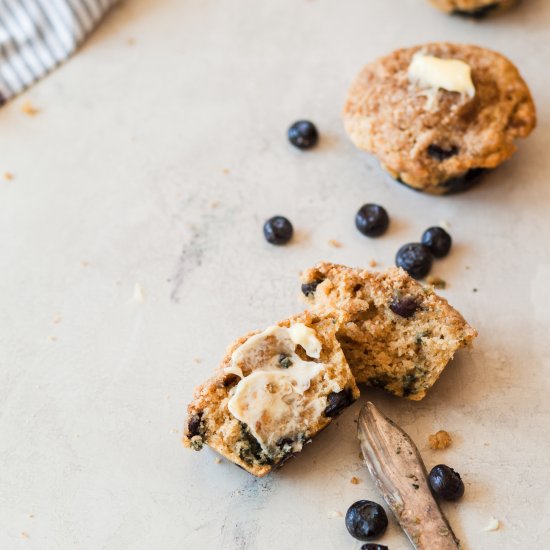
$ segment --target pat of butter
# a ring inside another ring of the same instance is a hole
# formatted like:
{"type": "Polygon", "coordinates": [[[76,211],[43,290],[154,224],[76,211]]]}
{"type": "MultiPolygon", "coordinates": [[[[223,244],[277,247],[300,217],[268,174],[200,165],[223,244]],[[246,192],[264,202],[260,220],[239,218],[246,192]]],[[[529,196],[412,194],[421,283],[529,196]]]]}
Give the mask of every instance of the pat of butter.
{"type": "Polygon", "coordinates": [[[302,323],[298,323],[291,326],[288,330],[290,337],[294,343],[303,347],[309,357],[317,359],[320,357],[321,350],[322,348],[321,343],[317,337],[315,331],[311,328],[302,323]]]}
{"type": "Polygon", "coordinates": [[[410,80],[417,83],[422,87],[436,89],[440,88],[448,91],[461,93],[471,97],[475,97],[475,89],[471,75],[471,67],[463,61],[456,59],[443,59],[428,55],[419,52],[414,55],[408,70],[408,75],[410,80]]]}
{"type": "MultiPolygon", "coordinates": [[[[313,329],[301,323],[296,323],[289,328],[275,326],[253,336],[233,352],[231,364],[225,368],[225,372],[240,375],[242,379],[236,386],[228,402],[229,412],[240,421],[247,425],[250,431],[267,452],[276,447],[278,441],[306,432],[309,425],[323,413],[327,404],[326,396],[304,396],[305,392],[310,388],[312,380],[318,376],[322,376],[326,369],[326,364],[305,360],[296,354],[296,345],[302,346],[309,357],[319,358],[322,346],[313,329]],[[289,366],[285,368],[280,364],[281,355],[289,366]]],[[[339,385],[333,381],[327,381],[329,391],[341,391],[339,385]]],[[[293,451],[299,451],[302,443],[298,441],[293,451]]]]}

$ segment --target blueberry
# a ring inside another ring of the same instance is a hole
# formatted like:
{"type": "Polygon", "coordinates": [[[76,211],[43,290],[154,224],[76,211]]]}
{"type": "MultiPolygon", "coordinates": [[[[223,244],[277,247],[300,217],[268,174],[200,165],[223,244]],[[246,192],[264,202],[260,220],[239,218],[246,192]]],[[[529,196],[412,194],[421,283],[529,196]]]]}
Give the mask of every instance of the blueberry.
{"type": "Polygon", "coordinates": [[[363,234],[369,237],[377,237],[383,234],[387,229],[389,225],[389,218],[385,209],[381,206],[374,204],[364,204],[359,210],[356,215],[355,222],[357,229],[363,234]]]}
{"type": "Polygon", "coordinates": [[[305,120],[300,120],[291,125],[288,131],[288,139],[294,146],[300,149],[307,149],[311,148],[317,144],[319,135],[316,127],[312,122],[305,120]]]}
{"type": "Polygon", "coordinates": [[[427,149],[427,154],[432,158],[440,162],[448,159],[454,156],[459,153],[459,148],[455,146],[451,146],[450,148],[444,148],[439,146],[435,144],[430,144],[427,149]]]}
{"type": "Polygon", "coordinates": [[[288,355],[284,354],[280,354],[278,360],[278,362],[281,367],[282,368],[286,369],[292,366],[292,361],[288,355]]]}
{"type": "Polygon", "coordinates": [[[188,426],[188,437],[190,438],[201,434],[202,428],[202,419],[203,413],[202,411],[195,414],[189,419],[188,426]]]}
{"type": "Polygon", "coordinates": [[[444,257],[449,253],[452,243],[452,238],[442,227],[430,227],[422,234],[421,243],[428,247],[434,256],[438,258],[444,257]]]}
{"type": "Polygon", "coordinates": [[[360,549],[361,550],[389,550],[387,546],[374,543],[367,543],[363,545],[362,545],[360,549]]]}
{"type": "Polygon", "coordinates": [[[348,388],[344,390],[337,393],[335,392],[330,393],[327,398],[327,405],[324,412],[325,416],[330,417],[334,417],[340,414],[343,410],[343,409],[352,404],[354,400],[352,391],[348,388]]]}
{"type": "Polygon", "coordinates": [[[471,10],[461,10],[457,9],[452,11],[452,14],[463,17],[477,19],[481,19],[487,16],[491,12],[495,10],[500,6],[499,2],[495,2],[482,7],[471,10]]]}
{"type": "Polygon", "coordinates": [[[396,298],[389,306],[392,311],[398,315],[405,318],[409,318],[413,316],[419,307],[419,305],[414,298],[410,297],[406,297],[398,299],[396,298]]]}
{"type": "Polygon", "coordinates": [[[453,177],[439,184],[439,186],[442,190],[443,194],[449,195],[450,194],[455,194],[463,192],[471,188],[481,181],[482,177],[489,171],[483,168],[472,168],[462,175],[453,177]]]}
{"type": "Polygon", "coordinates": [[[388,525],[388,519],[385,510],[378,504],[374,502],[365,500],[361,500],[356,502],[349,507],[345,517],[345,524],[350,534],[355,538],[362,541],[367,541],[380,536],[384,533],[388,525]]]}
{"type": "Polygon", "coordinates": [[[282,216],[274,216],[265,222],[263,229],[264,235],[268,242],[275,245],[282,245],[287,243],[292,238],[293,232],[293,227],[290,221],[286,218],[282,216]]]}
{"type": "Polygon", "coordinates": [[[309,297],[315,294],[316,289],[319,284],[323,282],[323,279],[317,279],[311,282],[302,284],[301,286],[301,290],[303,294],[307,297],[309,297]]]}
{"type": "Polygon", "coordinates": [[[432,255],[428,247],[420,243],[409,243],[402,246],[399,250],[396,256],[396,265],[402,268],[410,274],[414,279],[420,279],[426,276],[431,269],[433,260],[432,255]]]}
{"type": "Polygon", "coordinates": [[[456,500],[463,496],[464,492],[464,485],[459,474],[455,470],[445,465],[441,464],[434,467],[430,472],[428,477],[429,483],[434,494],[446,500],[456,500]]]}

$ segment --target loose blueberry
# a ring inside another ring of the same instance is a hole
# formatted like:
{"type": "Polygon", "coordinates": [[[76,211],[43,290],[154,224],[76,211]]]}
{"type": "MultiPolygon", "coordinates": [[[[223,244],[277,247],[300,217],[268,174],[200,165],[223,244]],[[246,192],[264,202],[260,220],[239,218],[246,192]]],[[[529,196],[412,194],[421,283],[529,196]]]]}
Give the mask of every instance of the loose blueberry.
{"type": "Polygon", "coordinates": [[[430,227],[422,234],[421,243],[428,247],[434,256],[438,258],[444,257],[449,253],[452,243],[452,238],[442,227],[430,227]]]}
{"type": "Polygon", "coordinates": [[[374,543],[367,543],[363,545],[362,545],[360,549],[361,550],[389,550],[387,546],[374,543]]]}
{"type": "Polygon", "coordinates": [[[268,242],[275,245],[282,245],[287,243],[293,237],[293,227],[290,221],[286,218],[282,216],[274,216],[265,222],[263,229],[264,235],[268,242]]]}
{"type": "Polygon", "coordinates": [[[389,218],[385,209],[381,206],[374,204],[364,204],[359,210],[356,215],[355,221],[357,229],[364,235],[371,237],[377,237],[383,234],[387,229],[389,225],[389,218]]]}
{"type": "Polygon", "coordinates": [[[445,465],[441,464],[434,467],[430,472],[428,478],[431,488],[434,494],[446,500],[456,500],[463,496],[464,492],[464,484],[459,474],[455,470],[445,465]]]}
{"type": "Polygon", "coordinates": [[[330,417],[334,417],[340,414],[344,408],[350,405],[354,400],[352,392],[349,388],[344,390],[337,393],[333,392],[328,395],[327,400],[327,405],[324,412],[325,416],[330,417]]]}
{"type": "Polygon", "coordinates": [[[323,282],[323,279],[318,279],[309,283],[305,283],[301,285],[301,290],[303,294],[307,297],[308,297],[312,296],[315,292],[318,285],[323,282]]]}
{"type": "Polygon", "coordinates": [[[389,306],[392,311],[398,315],[405,318],[409,318],[413,316],[419,307],[419,306],[415,299],[411,297],[406,297],[398,299],[396,298],[389,306]]]}
{"type": "Polygon", "coordinates": [[[414,279],[421,279],[427,275],[432,267],[433,259],[431,252],[426,246],[420,243],[408,243],[400,248],[396,256],[396,266],[402,268],[410,274],[414,279]]]}
{"type": "Polygon", "coordinates": [[[362,541],[367,541],[380,536],[384,533],[388,525],[388,519],[385,510],[378,504],[374,502],[365,500],[360,500],[351,505],[346,514],[345,521],[346,526],[350,534],[355,538],[362,541]]]}
{"type": "Polygon", "coordinates": [[[312,122],[305,120],[300,120],[291,125],[288,131],[288,139],[294,146],[300,149],[307,149],[311,148],[317,144],[319,135],[316,127],[312,122]]]}

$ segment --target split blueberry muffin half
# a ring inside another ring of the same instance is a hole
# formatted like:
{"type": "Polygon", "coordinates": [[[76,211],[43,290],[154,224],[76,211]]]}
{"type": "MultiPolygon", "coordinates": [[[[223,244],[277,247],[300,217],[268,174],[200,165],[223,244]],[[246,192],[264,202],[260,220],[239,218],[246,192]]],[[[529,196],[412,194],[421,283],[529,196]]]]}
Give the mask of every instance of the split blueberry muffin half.
{"type": "Polygon", "coordinates": [[[424,287],[412,278],[402,269],[392,268],[384,272],[374,272],[327,263],[321,263],[302,274],[302,291],[312,310],[318,315],[338,315],[337,336],[357,383],[380,387],[396,395],[415,400],[421,400],[436,381],[456,351],[469,345],[478,334],[447,301],[435,294],[431,287],[424,287]]]}
{"type": "Polygon", "coordinates": [[[305,312],[268,328],[262,332],[254,332],[242,337],[231,346],[214,376],[197,388],[188,410],[188,417],[183,440],[185,446],[199,450],[206,444],[234,463],[256,476],[263,476],[297,452],[359,396],[359,392],[336,336],[338,317],[331,315],[321,317],[305,312]]]}

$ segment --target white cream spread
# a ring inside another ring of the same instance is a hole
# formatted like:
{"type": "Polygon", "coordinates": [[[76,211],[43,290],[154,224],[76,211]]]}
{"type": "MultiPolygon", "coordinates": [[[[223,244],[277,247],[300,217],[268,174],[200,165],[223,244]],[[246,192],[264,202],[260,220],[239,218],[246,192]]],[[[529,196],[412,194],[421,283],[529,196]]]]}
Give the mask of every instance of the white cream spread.
{"type": "MultiPolygon", "coordinates": [[[[231,365],[225,368],[225,372],[236,374],[241,378],[228,402],[229,411],[236,418],[247,425],[250,431],[266,451],[273,449],[279,441],[307,431],[309,425],[321,415],[327,404],[326,393],[324,397],[304,396],[314,378],[323,374],[327,367],[322,363],[304,360],[296,353],[296,346],[300,344],[308,356],[316,359],[320,357],[322,346],[314,330],[301,323],[296,323],[289,328],[274,326],[250,338],[232,353],[231,365]]],[[[335,381],[328,382],[329,392],[342,390],[335,381]]],[[[292,450],[299,451],[303,443],[297,439],[292,450]]]]}
{"type": "Polygon", "coordinates": [[[441,89],[466,95],[471,98],[475,96],[476,91],[471,76],[471,67],[463,61],[456,59],[442,59],[418,51],[413,57],[408,69],[408,76],[411,81],[417,83],[424,88],[435,90],[441,89]]]}

